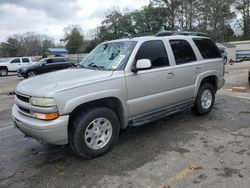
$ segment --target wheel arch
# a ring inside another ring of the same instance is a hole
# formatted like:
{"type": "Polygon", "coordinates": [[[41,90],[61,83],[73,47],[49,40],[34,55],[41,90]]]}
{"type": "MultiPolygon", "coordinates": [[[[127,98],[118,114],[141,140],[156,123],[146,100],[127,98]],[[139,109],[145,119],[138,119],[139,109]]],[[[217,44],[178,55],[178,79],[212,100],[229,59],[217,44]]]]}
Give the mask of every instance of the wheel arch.
{"type": "Polygon", "coordinates": [[[208,72],[199,76],[197,79],[195,86],[195,90],[194,97],[196,98],[197,95],[199,90],[200,86],[205,83],[211,83],[213,86],[215,90],[215,92],[217,91],[218,87],[218,77],[217,72],[213,71],[214,72],[208,72]]]}
{"type": "Polygon", "coordinates": [[[74,108],[72,112],[70,113],[68,129],[69,129],[75,117],[81,112],[85,110],[90,110],[94,108],[103,107],[109,108],[110,109],[114,111],[114,112],[117,116],[120,122],[121,127],[119,128],[125,128],[126,126],[125,114],[124,109],[122,103],[118,98],[114,97],[105,97],[107,98],[103,98],[95,100],[80,104],[74,108]]]}
{"type": "Polygon", "coordinates": [[[6,66],[0,66],[0,69],[3,68],[7,70],[8,72],[8,67],[6,66]]]}

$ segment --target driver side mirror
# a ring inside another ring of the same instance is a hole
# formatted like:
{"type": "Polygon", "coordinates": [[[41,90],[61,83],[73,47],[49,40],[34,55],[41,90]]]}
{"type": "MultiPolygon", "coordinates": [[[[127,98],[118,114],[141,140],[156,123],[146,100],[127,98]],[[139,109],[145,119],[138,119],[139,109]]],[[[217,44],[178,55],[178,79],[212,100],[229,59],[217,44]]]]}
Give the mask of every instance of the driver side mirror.
{"type": "Polygon", "coordinates": [[[133,70],[131,71],[136,73],[141,70],[148,70],[152,68],[152,65],[151,60],[147,59],[141,59],[137,61],[135,65],[132,69],[133,70]]]}

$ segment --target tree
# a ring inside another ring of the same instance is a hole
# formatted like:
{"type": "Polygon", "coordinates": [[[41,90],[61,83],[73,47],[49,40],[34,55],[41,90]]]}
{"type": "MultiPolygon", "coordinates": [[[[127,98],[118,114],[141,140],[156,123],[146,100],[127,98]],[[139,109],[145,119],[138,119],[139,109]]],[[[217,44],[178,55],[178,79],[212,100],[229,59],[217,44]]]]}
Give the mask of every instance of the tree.
{"type": "Polygon", "coordinates": [[[9,36],[6,42],[2,42],[0,46],[1,55],[4,57],[23,56],[32,56],[41,55],[50,47],[55,47],[53,39],[45,35],[38,34],[30,32],[29,32],[22,34],[18,34],[11,36],[9,36]]]}
{"type": "Polygon", "coordinates": [[[165,10],[165,29],[170,30],[175,30],[180,26],[177,23],[177,16],[179,13],[180,8],[182,0],[151,0],[150,2],[154,5],[158,7],[163,7],[165,10]]]}
{"type": "Polygon", "coordinates": [[[81,30],[79,26],[75,25],[70,25],[64,29],[65,35],[64,41],[66,42],[66,48],[69,52],[69,53],[73,54],[83,52],[82,46],[84,42],[84,38],[81,32],[81,30]]]}
{"type": "Polygon", "coordinates": [[[164,26],[164,21],[165,23],[164,16],[165,12],[163,8],[161,7],[154,7],[152,6],[154,5],[150,4],[146,6],[145,6],[141,9],[137,11],[132,12],[131,15],[133,19],[134,25],[134,32],[138,35],[150,35],[154,34],[153,35],[160,31],[164,26]]]}
{"type": "Polygon", "coordinates": [[[235,4],[235,8],[241,16],[240,19],[236,19],[237,23],[238,27],[239,26],[243,33],[243,38],[246,39],[250,39],[250,0],[236,0],[235,4]]]}

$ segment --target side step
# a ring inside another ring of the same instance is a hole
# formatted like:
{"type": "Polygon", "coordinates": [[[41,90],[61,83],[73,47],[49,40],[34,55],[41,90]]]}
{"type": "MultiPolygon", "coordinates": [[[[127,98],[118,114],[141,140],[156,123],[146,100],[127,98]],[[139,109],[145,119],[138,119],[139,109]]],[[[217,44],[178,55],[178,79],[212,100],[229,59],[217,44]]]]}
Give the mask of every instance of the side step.
{"type": "Polygon", "coordinates": [[[145,114],[142,115],[131,119],[130,121],[129,119],[129,125],[132,126],[138,126],[152,122],[163,118],[177,113],[188,109],[192,107],[194,105],[194,101],[190,100],[191,101],[182,102],[184,103],[179,103],[175,105],[170,106],[166,108],[156,111],[145,114]]]}

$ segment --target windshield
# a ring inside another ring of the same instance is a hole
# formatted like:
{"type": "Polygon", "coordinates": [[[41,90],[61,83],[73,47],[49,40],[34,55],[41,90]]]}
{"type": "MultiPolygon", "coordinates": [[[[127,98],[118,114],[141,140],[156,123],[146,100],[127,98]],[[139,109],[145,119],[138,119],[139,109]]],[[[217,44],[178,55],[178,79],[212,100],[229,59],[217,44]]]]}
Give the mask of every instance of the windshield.
{"type": "Polygon", "coordinates": [[[124,68],[130,55],[133,50],[136,43],[135,41],[125,41],[123,42],[118,42],[104,43],[99,45],[92,51],[81,61],[80,66],[81,67],[86,68],[90,68],[104,70],[119,70],[124,68]]]}
{"type": "Polygon", "coordinates": [[[46,62],[45,59],[41,59],[39,62],[39,64],[42,64],[46,62]]]}

